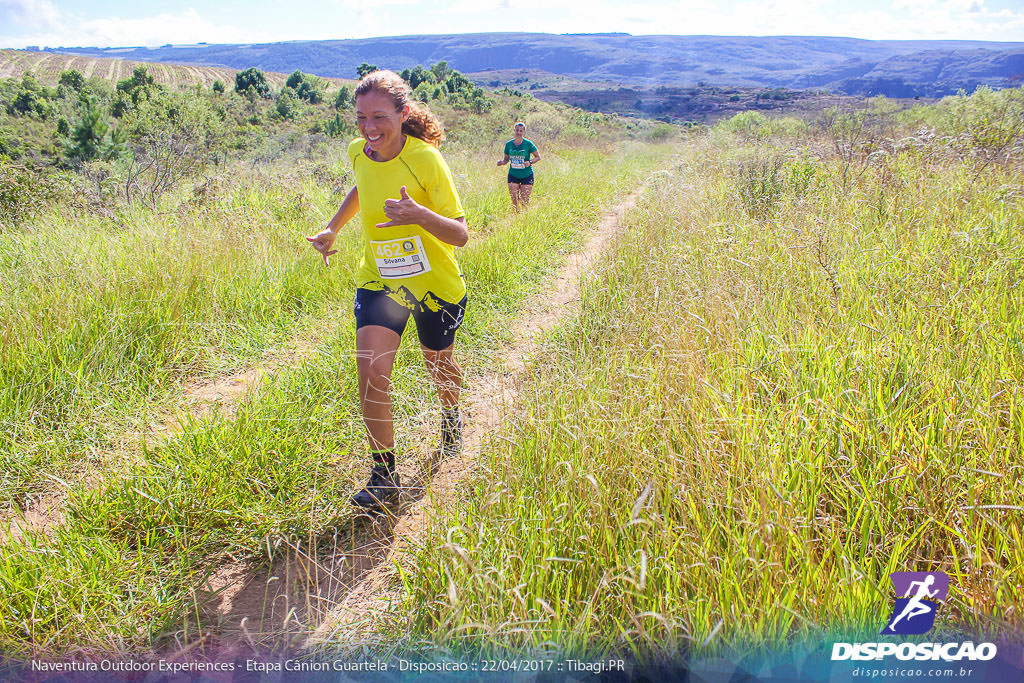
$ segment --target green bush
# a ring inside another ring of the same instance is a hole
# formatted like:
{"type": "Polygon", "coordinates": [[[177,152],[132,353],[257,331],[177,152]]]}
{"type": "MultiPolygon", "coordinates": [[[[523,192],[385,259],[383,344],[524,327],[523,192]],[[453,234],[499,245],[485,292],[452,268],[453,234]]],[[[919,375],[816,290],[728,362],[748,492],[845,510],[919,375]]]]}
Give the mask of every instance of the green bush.
{"type": "Polygon", "coordinates": [[[125,193],[129,200],[141,199],[153,207],[161,195],[176,186],[181,180],[199,173],[213,160],[219,157],[224,131],[224,120],[206,100],[184,93],[165,93],[160,96],[144,102],[127,117],[124,123],[125,133],[131,149],[128,167],[125,174],[125,193]]]}
{"type": "Polygon", "coordinates": [[[82,102],[78,119],[68,126],[69,130],[64,142],[65,155],[70,162],[81,163],[99,159],[108,160],[120,156],[123,151],[123,140],[119,134],[107,121],[102,108],[95,100],[90,98],[82,102]]]}
{"type": "Polygon", "coordinates": [[[257,96],[266,99],[270,99],[272,95],[270,86],[263,72],[251,66],[250,68],[243,71],[237,72],[235,80],[235,91],[245,96],[251,88],[257,96]]]}
{"type": "Polygon", "coordinates": [[[297,115],[299,111],[299,101],[291,88],[285,88],[277,98],[276,109],[277,113],[284,119],[294,119],[297,115]]]}
{"type": "Polygon", "coordinates": [[[373,72],[379,70],[379,66],[363,62],[356,69],[359,78],[361,79],[368,74],[373,72]]]}
{"type": "Polygon", "coordinates": [[[343,116],[339,113],[336,113],[333,119],[328,120],[322,127],[323,132],[332,137],[346,138],[355,136],[358,131],[354,125],[347,116],[343,116]]]}
{"type": "Polygon", "coordinates": [[[990,161],[1000,157],[1024,136],[1024,88],[1010,89],[997,92],[983,85],[970,96],[961,93],[944,101],[941,125],[952,138],[952,145],[966,155],[974,156],[990,161]]]}
{"type": "Polygon", "coordinates": [[[645,137],[648,141],[655,142],[662,142],[666,140],[674,134],[676,130],[673,126],[667,123],[658,123],[645,133],[645,137]]]}
{"type": "Polygon", "coordinates": [[[81,91],[85,84],[85,80],[83,74],[77,70],[73,69],[61,71],[58,80],[58,84],[69,88],[76,91],[81,91]]]}
{"type": "Polygon", "coordinates": [[[337,109],[346,108],[350,106],[353,100],[351,89],[346,86],[341,86],[335,99],[334,106],[337,109]]]}
{"type": "Polygon", "coordinates": [[[769,118],[758,111],[745,111],[737,114],[732,117],[717,124],[716,128],[734,133],[750,140],[765,140],[773,133],[769,118]]]}
{"type": "Polygon", "coordinates": [[[134,68],[131,77],[118,81],[115,91],[115,101],[111,111],[116,118],[122,118],[129,110],[163,91],[163,87],[155,82],[154,77],[148,74],[147,67],[140,65],[134,68]]]}
{"type": "Polygon", "coordinates": [[[317,77],[297,70],[290,75],[286,81],[285,85],[285,89],[291,89],[296,97],[301,100],[304,100],[312,104],[318,104],[323,102],[325,97],[326,83],[321,79],[317,77]]]}
{"type": "Polygon", "coordinates": [[[37,214],[55,197],[59,195],[62,185],[62,178],[51,171],[45,171],[22,165],[16,165],[0,156],[0,228],[14,228],[20,226],[27,220],[37,214]]]}

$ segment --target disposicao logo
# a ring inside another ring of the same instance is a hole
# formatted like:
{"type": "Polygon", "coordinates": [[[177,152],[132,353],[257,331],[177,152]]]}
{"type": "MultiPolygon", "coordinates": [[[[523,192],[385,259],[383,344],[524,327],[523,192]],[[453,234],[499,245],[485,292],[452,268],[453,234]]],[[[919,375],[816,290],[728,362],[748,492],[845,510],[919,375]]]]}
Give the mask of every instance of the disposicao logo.
{"type": "Polygon", "coordinates": [[[880,633],[884,635],[917,635],[926,633],[933,627],[939,602],[944,602],[948,594],[949,578],[944,572],[895,572],[890,576],[897,596],[892,613],[886,625],[880,633]]]}
{"type": "MultiPolygon", "coordinates": [[[[945,601],[949,588],[949,577],[943,572],[895,572],[890,576],[897,596],[892,612],[880,635],[918,635],[926,633],[933,627],[939,603],[945,601]]],[[[872,643],[833,643],[832,661],[842,660],[877,661],[893,655],[899,660],[936,661],[989,661],[997,655],[996,644],[985,642],[977,644],[970,641],[963,642],[929,643],[892,642],[872,643]]]]}

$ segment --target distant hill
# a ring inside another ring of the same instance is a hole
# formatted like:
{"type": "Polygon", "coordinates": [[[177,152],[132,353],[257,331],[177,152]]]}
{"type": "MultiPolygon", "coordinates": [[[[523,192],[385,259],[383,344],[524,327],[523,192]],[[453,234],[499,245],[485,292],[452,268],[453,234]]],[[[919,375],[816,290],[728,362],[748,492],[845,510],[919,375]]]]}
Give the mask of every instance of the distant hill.
{"type": "Polygon", "coordinates": [[[635,36],[627,34],[480,33],[476,34],[410,36],[349,40],[307,41],[237,45],[168,45],[157,48],[47,48],[53,52],[141,61],[192,64],[239,69],[255,66],[264,70],[287,73],[296,69],[329,77],[354,78],[356,66],[363,62],[396,69],[446,60],[455,68],[485,82],[488,72],[515,69],[546,72],[580,79],[650,86],[692,86],[697,84],[770,88],[821,89],[852,95],[939,96],[985,84],[995,87],[1015,86],[1024,79],[1024,42],[1004,43],[977,41],[874,41],[836,37],[635,36]]]}

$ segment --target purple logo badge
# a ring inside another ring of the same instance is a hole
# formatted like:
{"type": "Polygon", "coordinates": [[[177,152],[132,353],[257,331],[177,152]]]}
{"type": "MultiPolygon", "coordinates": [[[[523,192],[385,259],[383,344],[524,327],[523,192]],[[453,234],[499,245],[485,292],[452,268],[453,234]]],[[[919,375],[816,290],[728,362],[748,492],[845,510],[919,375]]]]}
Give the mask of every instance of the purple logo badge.
{"type": "Polygon", "coordinates": [[[888,622],[880,633],[884,635],[911,635],[924,634],[933,627],[939,602],[944,602],[948,593],[949,579],[944,572],[895,572],[890,575],[897,596],[893,610],[888,622]]]}

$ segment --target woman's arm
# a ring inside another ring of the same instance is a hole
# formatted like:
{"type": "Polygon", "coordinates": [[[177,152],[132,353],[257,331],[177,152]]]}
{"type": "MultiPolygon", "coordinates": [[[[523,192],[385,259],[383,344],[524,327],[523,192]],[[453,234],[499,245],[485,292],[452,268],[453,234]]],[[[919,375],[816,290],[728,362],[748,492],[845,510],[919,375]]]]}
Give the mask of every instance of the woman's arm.
{"type": "Polygon", "coordinates": [[[385,214],[390,220],[375,226],[379,228],[414,224],[422,227],[443,242],[459,247],[464,246],[468,240],[468,228],[464,217],[456,218],[447,218],[416,202],[408,194],[405,186],[401,186],[401,199],[386,199],[384,208],[385,214]]]}
{"type": "Polygon", "coordinates": [[[325,265],[329,265],[329,257],[338,251],[331,249],[340,229],[354,217],[359,210],[358,187],[353,187],[346,196],[338,210],[325,229],[315,235],[306,238],[318,252],[322,254],[325,265]]]}
{"type": "Polygon", "coordinates": [[[536,148],[532,151],[532,157],[529,165],[532,166],[536,161],[540,160],[541,156],[536,148]]]}
{"type": "Polygon", "coordinates": [[[498,161],[497,164],[499,167],[509,163],[509,158],[508,154],[505,154],[503,159],[498,161]]]}

